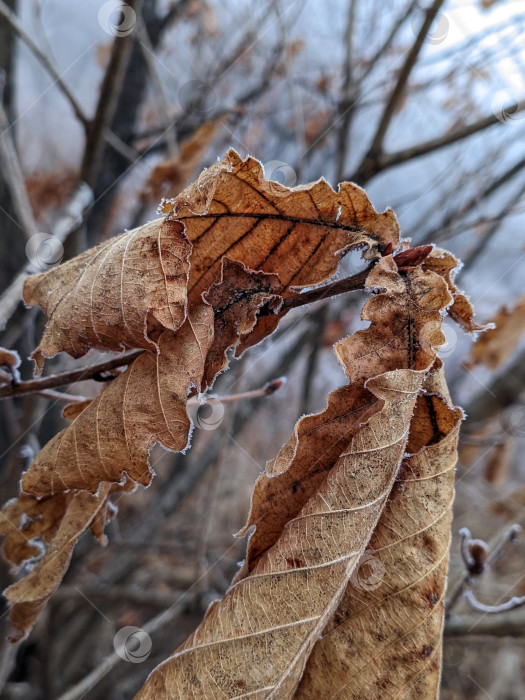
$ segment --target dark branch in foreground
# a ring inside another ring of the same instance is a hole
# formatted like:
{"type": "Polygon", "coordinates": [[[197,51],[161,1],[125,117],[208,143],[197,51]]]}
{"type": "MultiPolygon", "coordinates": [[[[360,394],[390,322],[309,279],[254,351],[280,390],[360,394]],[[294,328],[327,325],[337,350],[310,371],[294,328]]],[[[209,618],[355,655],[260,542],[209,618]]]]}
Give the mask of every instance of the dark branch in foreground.
{"type": "MultiPolygon", "coordinates": [[[[142,354],[145,350],[136,350],[102,362],[82,368],[41,378],[24,381],[15,384],[11,383],[0,387],[0,399],[10,397],[24,395],[99,377],[105,373],[130,364],[142,354]]],[[[281,311],[285,311],[317,301],[335,296],[346,292],[364,289],[366,278],[375,263],[371,263],[368,267],[355,275],[312,290],[289,297],[284,300],[281,311]]]]}

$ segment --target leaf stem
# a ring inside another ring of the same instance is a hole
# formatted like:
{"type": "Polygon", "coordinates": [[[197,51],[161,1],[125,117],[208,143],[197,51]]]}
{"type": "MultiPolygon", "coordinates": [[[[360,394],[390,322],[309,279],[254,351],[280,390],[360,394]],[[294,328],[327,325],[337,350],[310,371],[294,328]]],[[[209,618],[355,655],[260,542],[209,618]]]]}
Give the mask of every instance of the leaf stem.
{"type": "MultiPolygon", "coordinates": [[[[34,393],[53,388],[95,378],[104,373],[130,364],[142,354],[145,350],[135,350],[133,351],[93,365],[37,379],[22,381],[16,384],[10,383],[0,387],[0,399],[34,393]]],[[[372,263],[357,274],[314,289],[285,298],[279,313],[348,292],[364,289],[366,279],[375,262],[372,263]]],[[[265,314],[264,309],[260,315],[265,314]]]]}

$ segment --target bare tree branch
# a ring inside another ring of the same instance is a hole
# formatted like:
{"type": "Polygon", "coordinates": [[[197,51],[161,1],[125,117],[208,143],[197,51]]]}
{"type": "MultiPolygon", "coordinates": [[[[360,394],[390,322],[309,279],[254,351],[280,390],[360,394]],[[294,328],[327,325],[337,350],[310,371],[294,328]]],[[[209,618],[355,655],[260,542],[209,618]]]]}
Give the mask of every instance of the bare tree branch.
{"type": "Polygon", "coordinates": [[[9,187],[14,207],[24,234],[28,239],[37,231],[37,227],[22,171],[8,119],[3,106],[0,100],[0,162],[2,169],[2,173],[9,187]]]}
{"type": "Polygon", "coordinates": [[[76,116],[86,129],[89,121],[76,99],[71,92],[54,65],[50,60],[47,55],[40,50],[31,37],[24,29],[16,16],[5,3],[3,0],[0,0],[0,16],[10,25],[12,29],[31,51],[33,54],[44,67],[69,102],[76,116]]]}
{"type": "MultiPolygon", "coordinates": [[[[64,243],[70,234],[77,229],[84,216],[85,211],[92,201],[92,191],[85,183],[80,182],[54,229],[53,237],[60,243],[64,243]]],[[[40,271],[35,269],[31,262],[28,262],[0,297],[0,330],[3,330],[22,298],[23,283],[29,274],[40,271]]]]}
{"type": "MultiPolygon", "coordinates": [[[[381,155],[375,162],[374,168],[368,179],[374,175],[388,168],[401,164],[430,153],[465,139],[473,134],[478,133],[494,125],[503,123],[499,114],[492,113],[469,125],[465,126],[436,138],[402,150],[393,153],[381,155]]],[[[520,100],[502,108],[501,112],[509,113],[514,115],[521,112],[525,109],[525,100],[520,100]]],[[[356,179],[357,174],[347,179],[356,179]]]]}
{"type": "Polygon", "coordinates": [[[431,26],[443,4],[445,0],[434,0],[433,4],[426,10],[424,21],[408,54],[402,67],[395,85],[386,103],[370,147],[359,165],[353,178],[360,183],[366,183],[377,171],[377,163],[380,158],[385,137],[400,99],[404,92],[410,75],[416,63],[424,44],[431,26]]]}
{"type": "MultiPolygon", "coordinates": [[[[132,32],[124,36],[114,38],[111,55],[103,80],[93,121],[89,123],[87,130],[86,146],[80,171],[80,179],[86,182],[90,187],[94,187],[102,161],[105,144],[105,135],[111,125],[121,90],[134,38],[132,32]]],[[[142,0],[130,0],[130,5],[139,18],[142,6],[142,0]]]]}
{"type": "MultiPolygon", "coordinates": [[[[0,398],[23,395],[57,387],[89,379],[108,371],[130,364],[142,354],[144,350],[137,350],[100,363],[83,368],[41,378],[24,381],[14,384],[5,385],[0,387],[0,398]]],[[[289,297],[284,300],[281,310],[288,310],[347,292],[363,289],[368,274],[374,263],[355,275],[312,290],[289,297]]]]}

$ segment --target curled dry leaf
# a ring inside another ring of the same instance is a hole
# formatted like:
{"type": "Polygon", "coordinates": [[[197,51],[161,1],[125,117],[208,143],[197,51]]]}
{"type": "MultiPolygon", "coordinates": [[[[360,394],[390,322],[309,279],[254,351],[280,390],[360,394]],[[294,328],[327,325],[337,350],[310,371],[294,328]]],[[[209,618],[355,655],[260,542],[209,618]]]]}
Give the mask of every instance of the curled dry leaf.
{"type": "Polygon", "coordinates": [[[191,247],[184,233],[184,226],[174,221],[149,223],[102,244],[47,272],[29,277],[24,284],[24,300],[27,305],[39,305],[49,318],[42,340],[32,356],[40,373],[45,358],[64,351],[77,359],[93,348],[118,351],[128,348],[156,349],[156,340],[164,329],[177,330],[184,320],[186,313],[186,293],[191,247]]]}
{"type": "Polygon", "coordinates": [[[73,549],[82,533],[91,526],[98,537],[102,536],[100,519],[95,523],[97,517],[101,512],[104,522],[111,485],[104,483],[95,496],[83,491],[71,491],[66,494],[59,494],[40,501],[30,496],[24,496],[7,504],[1,511],[0,533],[6,535],[4,554],[11,563],[18,564],[43,550],[35,543],[39,540],[48,544],[46,552],[26,577],[8,587],[4,593],[11,606],[10,618],[18,632],[13,641],[17,641],[28,634],[36,618],[60,583],[69,565],[73,549]]]}
{"type": "Polygon", "coordinates": [[[210,304],[214,311],[214,337],[206,361],[204,385],[210,386],[219,372],[227,366],[226,350],[238,345],[242,337],[249,333],[256,323],[258,311],[265,305],[270,311],[277,311],[282,303],[282,298],[279,294],[281,287],[278,275],[247,269],[244,264],[223,257],[221,280],[212,284],[208,292],[203,294],[204,300],[210,304]]]}
{"type": "Polygon", "coordinates": [[[161,354],[145,353],[140,356],[79,414],[73,422],[46,444],[21,479],[23,492],[42,497],[71,489],[84,489],[92,493],[97,491],[101,482],[120,482],[125,475],[135,482],[147,486],[153,478],[147,455],[157,441],[170,450],[183,450],[187,445],[190,422],[186,409],[186,400],[191,386],[199,389],[207,354],[212,338],[212,309],[202,303],[200,308],[189,316],[177,333],[165,331],[158,341],[161,354]]]}
{"type": "MultiPolygon", "coordinates": [[[[296,516],[286,522],[274,545],[267,549],[248,574],[239,576],[221,601],[212,605],[198,629],[172,656],[155,670],[137,696],[141,700],[164,698],[186,698],[191,696],[240,698],[248,695],[260,698],[290,698],[301,677],[307,657],[335,609],[357,562],[368,541],[390,491],[406,445],[407,431],[423,372],[399,370],[370,380],[370,391],[385,404],[355,435],[347,449],[335,462],[296,516]]],[[[338,407],[341,412],[351,410],[351,404],[338,407]]]]}
{"type": "MultiPolygon", "coordinates": [[[[335,273],[341,256],[353,248],[365,248],[364,257],[369,260],[378,257],[391,240],[395,247],[399,240],[399,228],[392,210],[377,214],[363,189],[351,183],[341,183],[339,192],[335,192],[323,178],[314,184],[288,188],[265,178],[262,164],[252,158],[242,159],[231,149],[223,159],[201,174],[200,178],[174,199],[164,202],[162,212],[185,223],[187,235],[193,246],[188,294],[190,300],[196,299],[220,278],[223,255],[241,262],[248,268],[278,275],[283,297],[289,296],[293,289],[323,283],[335,273]]],[[[280,316],[266,316],[259,319],[254,329],[243,340],[237,349],[237,354],[266,337],[275,329],[280,316]]]]}
{"type": "Polygon", "coordinates": [[[423,269],[435,272],[443,278],[446,282],[453,299],[453,303],[447,308],[447,314],[467,332],[482,331],[488,327],[483,324],[478,324],[474,319],[474,310],[471,303],[465,294],[458,289],[454,282],[454,277],[456,273],[461,267],[461,263],[449,252],[445,250],[434,248],[423,264],[423,269]]]}
{"type": "MultiPolygon", "coordinates": [[[[176,330],[184,321],[186,306],[186,285],[189,271],[188,295],[190,306],[201,305],[201,294],[221,279],[223,256],[241,262],[248,268],[278,275],[283,296],[290,294],[290,288],[321,284],[336,272],[340,257],[352,248],[365,248],[364,258],[375,259],[390,242],[395,247],[400,237],[397,221],[391,209],[379,215],[373,208],[364,190],[350,183],[342,183],[337,194],[323,179],[314,184],[290,189],[266,179],[261,164],[253,158],[242,159],[231,149],[222,160],[207,170],[175,199],[164,202],[163,210],[168,216],[117,237],[45,273],[27,278],[24,289],[24,299],[28,305],[38,304],[49,318],[42,341],[33,355],[40,372],[44,357],[50,357],[63,350],[78,358],[92,348],[118,350],[133,348],[157,349],[156,341],[163,329],[176,330]]],[[[279,320],[277,316],[265,316],[238,346],[238,352],[261,340],[274,330],[279,320]]]]}
{"type": "Polygon", "coordinates": [[[336,351],[353,383],[331,394],[324,412],[300,419],[293,436],[256,482],[246,529],[255,525],[246,560],[223,600],[213,605],[194,634],[152,674],[136,698],[185,697],[196,692],[203,697],[247,697],[289,698],[294,694],[308,658],[320,634],[333,615],[382,512],[395,481],[407,443],[410,422],[425,374],[435,360],[435,346],[445,342],[439,328],[440,312],[451,300],[445,282],[437,275],[414,267],[400,273],[391,255],[386,257],[373,270],[368,286],[381,287],[383,292],[365,306],[364,316],[372,322],[369,328],[339,343],[336,351]],[[390,372],[382,372],[385,362],[383,347],[392,346],[396,360],[390,372]],[[398,326],[388,329],[387,318],[403,316],[398,326]]]}
{"type": "Polygon", "coordinates": [[[493,370],[498,368],[512,354],[525,331],[525,296],[520,296],[510,310],[507,306],[502,306],[491,320],[491,327],[482,335],[478,337],[471,349],[471,353],[467,366],[471,368],[481,363],[493,370]]]}
{"type": "Polygon", "coordinates": [[[438,696],[440,675],[444,593],[448,566],[450,531],[459,427],[463,415],[460,409],[452,407],[437,390],[446,391],[443,374],[440,370],[424,382],[425,393],[419,395],[411,422],[407,453],[359,569],[352,578],[338,607],[308,659],[304,675],[295,697],[306,698],[344,697],[349,698],[429,698],[438,696]]]}

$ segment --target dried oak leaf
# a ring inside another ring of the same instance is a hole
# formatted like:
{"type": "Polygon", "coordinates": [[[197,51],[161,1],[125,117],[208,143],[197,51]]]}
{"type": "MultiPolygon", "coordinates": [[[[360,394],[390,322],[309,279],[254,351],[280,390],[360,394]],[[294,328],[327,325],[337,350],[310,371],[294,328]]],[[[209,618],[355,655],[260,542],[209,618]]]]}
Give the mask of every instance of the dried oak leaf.
{"type": "MultiPolygon", "coordinates": [[[[154,671],[136,697],[141,700],[164,698],[186,698],[196,694],[202,697],[229,697],[286,698],[291,696],[299,681],[308,655],[335,609],[357,562],[368,541],[390,491],[406,445],[408,426],[424,373],[410,370],[398,370],[369,380],[370,391],[384,402],[383,409],[357,430],[351,443],[295,517],[287,522],[274,545],[267,549],[248,574],[237,578],[220,602],[212,604],[200,626],[178,650],[154,671]]],[[[351,411],[351,405],[341,405],[340,412],[351,411]]]]}
{"type": "Polygon", "coordinates": [[[470,357],[467,366],[471,368],[481,363],[493,370],[498,368],[513,352],[525,331],[525,296],[520,296],[512,307],[502,306],[491,320],[491,327],[482,335],[478,337],[471,349],[470,357]]]}
{"type": "Polygon", "coordinates": [[[448,567],[450,532],[458,435],[463,413],[434,390],[445,388],[443,372],[439,371],[423,384],[426,392],[419,395],[411,422],[407,453],[396,481],[358,569],[354,572],[336,612],[326,627],[308,659],[303,677],[295,698],[385,698],[437,697],[440,683],[444,594],[448,567]]]}
{"type": "Polygon", "coordinates": [[[248,523],[240,534],[246,534],[247,528],[255,524],[256,528],[249,541],[246,564],[248,568],[276,541],[286,522],[294,517],[305,502],[313,495],[337,456],[345,450],[352,437],[352,425],[361,423],[379,410],[382,405],[375,394],[370,393],[369,377],[380,374],[383,366],[390,370],[406,368],[426,371],[435,360],[437,347],[446,341],[440,329],[441,311],[451,300],[443,279],[433,273],[424,272],[419,268],[400,273],[391,256],[382,259],[368,276],[367,286],[380,287],[383,292],[368,300],[363,308],[362,319],[371,321],[370,327],[354,334],[336,344],[335,351],[350,380],[350,385],[339,389],[329,396],[326,409],[320,414],[304,417],[297,423],[294,434],[255,483],[248,523]],[[348,405],[348,411],[341,411],[341,405],[348,405]]]}
{"type": "MultiPolygon", "coordinates": [[[[426,371],[434,361],[436,349],[431,344],[445,342],[435,322],[451,298],[441,277],[415,269],[400,273],[390,255],[379,262],[373,278],[384,290],[369,308],[370,327],[364,333],[375,350],[354,367],[344,366],[349,375],[360,371],[360,379],[330,395],[325,411],[300,420],[293,436],[256,482],[247,527],[256,526],[249,543],[247,560],[223,599],[210,607],[201,625],[171,657],[153,671],[137,698],[182,697],[197,693],[202,696],[277,698],[291,697],[299,683],[308,656],[335,610],[383,510],[401,464],[407,442],[410,422],[426,371]],[[394,345],[398,368],[383,373],[384,358],[377,348],[388,342],[394,345]],[[406,321],[386,339],[385,319],[404,312],[406,321]],[[394,344],[400,334],[407,346],[403,351],[394,344]],[[438,289],[432,293],[424,284],[431,284],[438,289]],[[374,344],[376,333],[381,340],[374,344]]],[[[351,357],[345,346],[360,348],[365,338],[352,336],[339,344],[338,353],[344,364],[351,357]]]]}
{"type": "Polygon", "coordinates": [[[94,494],[102,481],[119,483],[125,475],[135,482],[145,486],[149,484],[153,475],[147,456],[155,443],[159,442],[168,449],[180,451],[187,446],[190,423],[186,408],[186,400],[191,387],[200,388],[206,358],[213,336],[213,310],[202,302],[200,307],[191,313],[177,332],[165,331],[158,340],[160,351],[158,355],[146,352],[140,356],[121,374],[64,429],[45,445],[22,478],[22,491],[41,497],[72,489],[84,489],[94,494]]]}
{"type": "MultiPolygon", "coordinates": [[[[190,301],[196,299],[220,278],[223,255],[243,263],[247,268],[277,274],[281,283],[281,294],[286,298],[297,288],[316,285],[328,280],[336,271],[340,257],[353,248],[367,248],[362,255],[367,259],[377,258],[390,241],[396,247],[399,240],[399,228],[392,210],[377,214],[363,189],[351,183],[342,183],[336,193],[323,178],[314,184],[288,188],[265,178],[262,164],[249,156],[243,160],[235,151],[229,150],[223,159],[202,173],[198,180],[173,199],[163,203],[162,212],[185,223],[187,236],[193,245],[188,293],[190,301]]],[[[278,316],[263,316],[238,347],[237,354],[270,334],[278,324],[278,316]]]]}
{"type": "MultiPolygon", "coordinates": [[[[231,149],[222,160],[207,170],[175,199],[164,203],[164,213],[169,215],[102,244],[48,272],[28,278],[25,284],[24,298],[27,304],[38,304],[48,316],[49,320],[40,345],[33,354],[39,372],[45,359],[63,350],[78,358],[92,348],[119,350],[126,348],[158,349],[157,339],[163,329],[176,330],[184,320],[186,308],[186,286],[189,268],[188,298],[191,306],[200,305],[202,293],[221,279],[223,256],[242,263],[249,269],[278,275],[283,296],[290,295],[290,288],[318,285],[336,273],[340,257],[353,248],[365,248],[365,259],[377,258],[390,242],[395,247],[400,237],[397,221],[391,209],[379,215],[373,208],[364,190],[350,183],[342,183],[337,193],[324,180],[290,189],[265,179],[261,163],[252,158],[242,159],[231,149]]],[[[279,316],[263,316],[238,346],[237,353],[271,333],[278,323],[279,316]]]]}
{"type": "Polygon", "coordinates": [[[453,301],[444,280],[434,272],[415,267],[399,271],[393,257],[387,255],[372,269],[365,284],[371,290],[387,290],[370,298],[362,308],[361,319],[367,321],[373,320],[374,333],[368,329],[356,332],[352,337],[336,345],[336,354],[346,370],[348,378],[353,382],[372,376],[381,368],[385,371],[405,367],[416,369],[426,369],[434,362],[435,348],[447,342],[442,330],[442,311],[453,301]],[[387,303],[385,294],[390,295],[387,303]]]}
{"type": "Polygon", "coordinates": [[[488,327],[483,324],[478,324],[474,319],[474,310],[472,305],[465,294],[458,289],[454,282],[454,276],[461,266],[460,262],[449,252],[435,247],[423,263],[423,269],[434,272],[440,275],[445,281],[453,298],[453,302],[447,309],[447,314],[467,332],[482,331],[488,327]]]}
{"type": "Polygon", "coordinates": [[[10,619],[18,632],[13,641],[17,641],[28,634],[36,618],[60,584],[69,564],[74,547],[84,531],[91,526],[95,534],[100,538],[102,534],[100,521],[97,517],[101,511],[105,515],[112,485],[104,482],[95,496],[83,491],[74,491],[49,497],[40,501],[30,496],[23,495],[15,501],[10,502],[1,510],[0,533],[5,534],[4,553],[9,561],[18,564],[41,553],[43,547],[36,542],[48,543],[45,553],[26,577],[8,587],[4,593],[10,605],[10,619]]]}
{"type": "Polygon", "coordinates": [[[282,303],[282,298],[279,294],[281,286],[277,275],[247,269],[243,263],[224,257],[222,263],[222,272],[220,281],[213,284],[203,296],[204,300],[212,306],[214,311],[214,336],[206,361],[204,384],[208,386],[212,384],[217,374],[225,368],[227,364],[226,350],[238,345],[242,336],[250,332],[256,323],[258,311],[264,306],[273,312],[278,311],[282,303]]]}
{"type": "Polygon", "coordinates": [[[32,356],[40,373],[45,358],[64,351],[77,359],[93,348],[118,351],[128,348],[140,348],[155,350],[158,337],[165,328],[174,331],[181,326],[186,314],[186,293],[191,245],[185,237],[183,224],[168,220],[152,222],[101,244],[49,271],[28,277],[24,285],[24,300],[27,305],[39,305],[49,318],[41,342],[32,356]]]}

